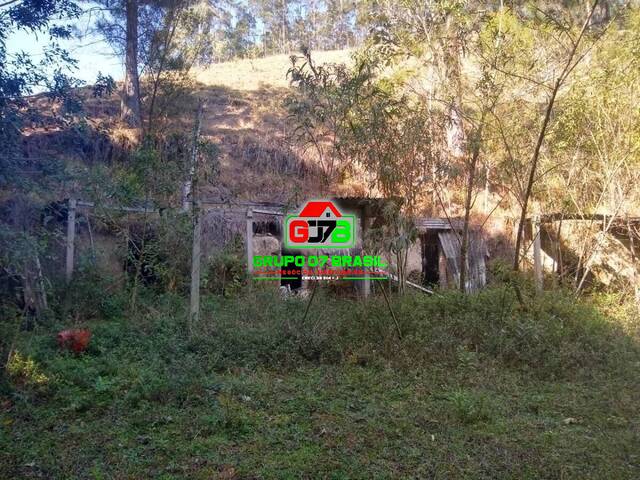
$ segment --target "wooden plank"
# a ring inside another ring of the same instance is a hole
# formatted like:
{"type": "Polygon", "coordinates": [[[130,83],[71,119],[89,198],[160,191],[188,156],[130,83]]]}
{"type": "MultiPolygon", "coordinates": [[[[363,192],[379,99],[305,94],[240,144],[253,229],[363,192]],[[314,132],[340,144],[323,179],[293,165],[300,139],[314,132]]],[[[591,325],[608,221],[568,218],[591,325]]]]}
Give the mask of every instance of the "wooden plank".
{"type": "Polygon", "coordinates": [[[542,263],[540,229],[540,218],[536,215],[532,221],[532,235],[534,236],[533,247],[534,269],[534,282],[536,291],[540,292],[543,288],[543,278],[542,263]]]}
{"type": "Polygon", "coordinates": [[[268,215],[280,216],[284,216],[284,213],[282,212],[274,211],[259,209],[252,209],[253,213],[263,214],[268,215]]]}
{"type": "MultiPolygon", "coordinates": [[[[144,207],[136,207],[105,205],[100,205],[100,208],[111,210],[115,210],[119,211],[135,213],[156,213],[160,211],[156,208],[144,207]]],[[[77,200],[77,207],[96,208],[95,204],[92,202],[77,200]]]]}
{"type": "Polygon", "coordinates": [[[189,334],[191,336],[193,325],[196,325],[199,320],[200,294],[200,275],[201,253],[201,215],[197,210],[193,217],[192,261],[191,268],[190,304],[190,321],[188,326],[189,334]]]}
{"type": "Polygon", "coordinates": [[[459,228],[461,226],[461,222],[454,220],[450,223],[449,220],[441,218],[418,218],[415,222],[416,227],[420,230],[452,230],[452,223],[455,228],[459,228]]]}
{"type": "Polygon", "coordinates": [[[198,146],[204,106],[200,103],[197,111],[193,142],[190,184],[192,221],[193,227],[192,250],[191,280],[190,291],[190,306],[189,317],[187,327],[189,337],[191,337],[193,330],[193,326],[197,324],[199,320],[200,302],[200,288],[201,240],[201,210],[198,201],[198,173],[198,146]]]}
{"type": "MultiPolygon", "coordinates": [[[[423,292],[429,294],[433,294],[435,293],[431,290],[427,288],[422,286],[406,280],[405,282],[406,284],[423,292]]],[[[387,275],[393,280],[397,282],[399,282],[399,278],[395,275],[394,275],[390,273],[387,275]]]]}
{"type": "Polygon", "coordinates": [[[66,260],[65,277],[67,282],[70,282],[73,276],[74,264],[75,236],[76,210],[77,203],[76,199],[70,199],[68,203],[67,233],[66,244],[66,260]]]}
{"type": "Polygon", "coordinates": [[[460,249],[458,240],[456,234],[451,231],[443,231],[438,233],[438,238],[447,262],[447,268],[453,278],[452,279],[454,285],[458,285],[460,277],[459,264],[459,259],[460,249]]]}
{"type": "MultiPolygon", "coordinates": [[[[587,214],[565,213],[557,212],[559,213],[544,214],[539,216],[541,222],[544,223],[552,222],[562,220],[574,220],[597,221],[606,221],[610,220],[611,215],[601,214],[587,214]]],[[[620,216],[616,216],[613,222],[627,222],[627,217],[620,216]]],[[[632,223],[640,223],[640,217],[628,217],[628,220],[632,223]]]]}
{"type": "Polygon", "coordinates": [[[475,231],[470,233],[469,240],[469,254],[468,258],[469,266],[469,292],[475,292],[482,288],[486,285],[486,263],[485,258],[487,254],[486,246],[483,238],[481,232],[475,231]]]}
{"type": "Polygon", "coordinates": [[[252,262],[253,254],[253,212],[251,208],[248,208],[246,215],[246,242],[247,264],[247,270],[250,274],[253,273],[253,260],[252,262]]]}
{"type": "MultiPolygon", "coordinates": [[[[254,204],[251,202],[241,202],[237,204],[231,204],[219,202],[204,202],[198,201],[199,205],[203,206],[210,205],[219,205],[220,207],[206,208],[207,211],[215,211],[242,212],[246,211],[241,206],[249,206],[254,204]]],[[[124,206],[100,205],[100,208],[135,213],[159,213],[159,209],[148,207],[134,207],[124,206]]],[[[254,213],[267,215],[280,216],[285,216],[284,212],[280,210],[259,209],[253,209],[254,213]]],[[[77,201],[77,207],[96,208],[95,204],[93,202],[81,201],[77,201]]],[[[183,207],[177,210],[184,212],[190,208],[185,209],[183,207]]],[[[171,211],[173,209],[166,209],[167,211],[171,211]]]]}
{"type": "MultiPolygon", "coordinates": [[[[473,292],[478,290],[486,285],[486,264],[485,259],[486,249],[484,241],[480,232],[470,232],[469,239],[469,245],[467,259],[467,270],[468,274],[465,288],[467,292],[473,292]]],[[[453,284],[458,286],[460,275],[460,243],[455,233],[451,230],[438,232],[438,239],[444,255],[446,259],[447,269],[451,275],[453,284]]]]}

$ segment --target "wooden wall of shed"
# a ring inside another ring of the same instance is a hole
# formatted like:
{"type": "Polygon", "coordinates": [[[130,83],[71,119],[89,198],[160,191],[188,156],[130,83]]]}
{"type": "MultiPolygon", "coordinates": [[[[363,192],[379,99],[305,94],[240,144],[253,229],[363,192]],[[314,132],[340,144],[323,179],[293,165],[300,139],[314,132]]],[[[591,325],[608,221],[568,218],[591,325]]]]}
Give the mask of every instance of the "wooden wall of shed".
{"type": "MultiPolygon", "coordinates": [[[[76,220],[74,263],[74,273],[81,268],[93,269],[98,274],[108,278],[118,284],[122,284],[125,280],[124,265],[126,250],[124,239],[119,238],[117,234],[104,226],[93,217],[90,209],[78,209],[76,220]]],[[[45,276],[55,282],[63,282],[65,274],[66,252],[66,220],[63,222],[49,223],[48,228],[52,235],[47,255],[41,260],[45,276]]]]}
{"type": "Polygon", "coordinates": [[[483,230],[490,261],[502,261],[510,264],[513,260],[514,254],[515,237],[517,229],[517,220],[514,218],[495,216],[497,217],[490,217],[484,225],[483,230]]]}
{"type": "Polygon", "coordinates": [[[602,232],[602,225],[598,222],[579,220],[564,220],[542,224],[541,245],[543,252],[553,259],[555,263],[555,271],[563,275],[578,279],[582,276],[584,270],[576,271],[579,264],[584,265],[584,260],[580,263],[580,257],[597,247],[597,252],[590,261],[590,271],[587,276],[587,284],[599,283],[606,286],[623,283],[628,284],[636,284],[640,278],[640,260],[631,253],[629,239],[623,235],[602,232]]]}
{"type": "MultiPolygon", "coordinates": [[[[244,243],[246,239],[246,210],[232,210],[212,209],[203,212],[202,235],[202,252],[204,259],[209,257],[222,249],[237,237],[244,243]]],[[[272,222],[281,225],[282,217],[274,215],[254,214],[253,219],[254,225],[254,255],[276,254],[272,248],[275,244],[274,240],[281,244],[281,235],[273,235],[255,232],[266,229],[268,223],[272,222]],[[265,228],[259,229],[260,224],[264,224],[265,228]],[[270,247],[265,247],[265,241],[269,243],[270,247]],[[256,248],[260,249],[261,253],[255,250],[256,248]]]]}
{"type": "Polygon", "coordinates": [[[246,226],[246,217],[242,213],[222,210],[207,210],[203,212],[202,225],[202,237],[201,250],[203,258],[208,258],[217,252],[222,250],[226,245],[233,241],[236,237],[244,241],[246,226]]]}

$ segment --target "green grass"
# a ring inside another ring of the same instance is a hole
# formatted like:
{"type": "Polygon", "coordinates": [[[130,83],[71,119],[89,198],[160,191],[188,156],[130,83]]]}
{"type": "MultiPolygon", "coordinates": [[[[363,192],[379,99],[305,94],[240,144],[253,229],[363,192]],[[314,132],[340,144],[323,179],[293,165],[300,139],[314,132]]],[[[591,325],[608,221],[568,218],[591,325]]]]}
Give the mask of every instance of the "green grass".
{"type": "Polygon", "coordinates": [[[53,337],[56,327],[21,334],[16,344],[22,360],[16,361],[0,404],[0,478],[245,478],[514,478],[634,479],[640,477],[640,358],[637,345],[637,318],[599,314],[603,307],[577,303],[559,293],[533,302],[530,309],[521,311],[509,291],[497,288],[466,299],[454,293],[437,298],[413,297],[393,302],[403,335],[400,341],[383,303],[374,298],[369,304],[317,295],[307,320],[302,324],[303,301],[283,301],[259,289],[234,299],[205,298],[205,313],[191,341],[182,334],[184,301],[167,296],[144,299],[140,313],[132,318],[92,322],[94,336],[89,350],[81,356],[58,352],[53,337]]]}

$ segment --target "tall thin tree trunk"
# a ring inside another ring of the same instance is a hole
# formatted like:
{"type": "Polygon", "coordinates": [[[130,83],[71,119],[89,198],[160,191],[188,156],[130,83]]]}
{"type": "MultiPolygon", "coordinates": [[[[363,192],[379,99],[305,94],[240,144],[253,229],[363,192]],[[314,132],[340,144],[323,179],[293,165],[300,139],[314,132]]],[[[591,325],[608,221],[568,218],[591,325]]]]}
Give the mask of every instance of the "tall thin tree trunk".
{"type": "Polygon", "coordinates": [[[487,164],[485,167],[485,181],[484,190],[483,209],[483,213],[486,214],[489,212],[489,201],[490,191],[489,187],[490,183],[490,166],[487,164]]]}
{"type": "MultiPolygon", "coordinates": [[[[467,181],[465,196],[465,211],[462,236],[460,250],[460,281],[459,288],[462,293],[466,292],[467,263],[469,238],[469,227],[471,210],[473,205],[473,189],[475,182],[477,170],[477,165],[480,153],[481,138],[482,132],[482,123],[477,133],[477,138],[473,138],[472,154],[468,164],[467,181]]],[[[484,117],[481,121],[483,123],[484,117]]]]}
{"type": "Polygon", "coordinates": [[[516,238],[513,269],[518,272],[520,265],[520,253],[527,213],[528,211],[528,204],[532,191],[536,173],[539,156],[551,116],[557,93],[562,83],[559,79],[556,83],[550,97],[545,111],[545,115],[538,137],[532,158],[527,184],[522,203],[521,215],[520,216],[516,238]]]}
{"type": "Polygon", "coordinates": [[[595,0],[592,5],[587,17],[568,57],[563,70],[554,84],[545,111],[545,116],[543,120],[532,156],[526,189],[522,201],[522,208],[516,237],[513,270],[519,272],[520,264],[520,253],[527,213],[528,203],[530,199],[537,171],[537,167],[541,148],[545,138],[553,109],[558,92],[563,85],[569,74],[575,67],[581,58],[574,62],[577,50],[589,24],[599,0],[595,0]]]}
{"type": "Polygon", "coordinates": [[[165,29],[169,30],[165,38],[157,72],[154,79],[149,107],[147,125],[147,131],[151,132],[153,128],[154,112],[158,89],[161,82],[161,76],[164,71],[164,69],[168,51],[173,39],[177,26],[176,12],[172,9],[167,14],[165,20],[165,29]]]}
{"type": "Polygon", "coordinates": [[[286,0],[283,0],[282,7],[283,7],[282,18],[282,49],[281,47],[282,53],[287,53],[287,34],[286,30],[287,16],[287,12],[288,8],[286,0]]]}
{"type": "Polygon", "coordinates": [[[125,0],[126,18],[126,35],[125,58],[125,74],[121,104],[121,120],[132,128],[141,128],[141,120],[140,95],[137,55],[138,53],[138,0],[125,0]]]}
{"type": "Polygon", "coordinates": [[[198,195],[198,146],[204,106],[201,100],[198,106],[196,117],[196,122],[194,132],[192,153],[191,182],[192,189],[191,194],[192,223],[193,229],[192,256],[191,274],[190,295],[190,309],[187,321],[187,333],[190,338],[193,333],[193,327],[198,324],[199,320],[200,306],[200,274],[201,252],[201,216],[198,195]]]}

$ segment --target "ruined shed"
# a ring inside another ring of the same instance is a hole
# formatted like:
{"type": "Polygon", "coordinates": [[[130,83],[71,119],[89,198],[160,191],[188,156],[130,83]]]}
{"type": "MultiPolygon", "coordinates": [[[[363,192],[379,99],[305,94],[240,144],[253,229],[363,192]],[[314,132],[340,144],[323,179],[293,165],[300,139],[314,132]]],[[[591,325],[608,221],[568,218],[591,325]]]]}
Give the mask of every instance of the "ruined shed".
{"type": "MultiPolygon", "coordinates": [[[[456,287],[460,281],[460,267],[462,228],[462,222],[458,220],[452,220],[440,218],[420,218],[415,221],[419,233],[422,280],[424,285],[438,285],[443,288],[456,287]]],[[[487,281],[486,268],[487,248],[480,230],[472,228],[469,233],[469,243],[466,263],[467,269],[466,288],[467,292],[474,292],[485,286],[487,281]]]]}

